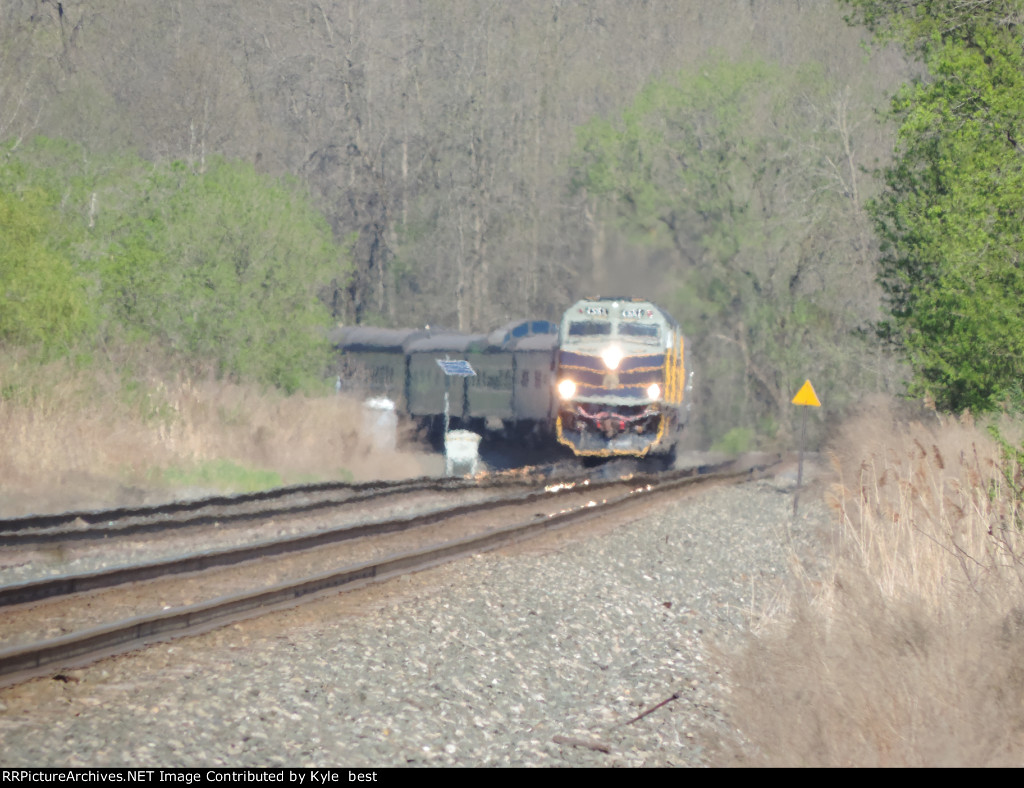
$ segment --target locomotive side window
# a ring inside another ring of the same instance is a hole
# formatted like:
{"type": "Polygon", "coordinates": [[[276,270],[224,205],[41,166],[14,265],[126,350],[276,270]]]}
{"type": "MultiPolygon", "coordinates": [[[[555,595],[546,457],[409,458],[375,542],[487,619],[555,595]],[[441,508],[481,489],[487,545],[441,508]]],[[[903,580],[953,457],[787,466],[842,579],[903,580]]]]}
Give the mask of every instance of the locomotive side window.
{"type": "Polygon", "coordinates": [[[577,321],[569,323],[569,336],[588,336],[611,335],[611,324],[607,322],[589,321],[577,321]]]}

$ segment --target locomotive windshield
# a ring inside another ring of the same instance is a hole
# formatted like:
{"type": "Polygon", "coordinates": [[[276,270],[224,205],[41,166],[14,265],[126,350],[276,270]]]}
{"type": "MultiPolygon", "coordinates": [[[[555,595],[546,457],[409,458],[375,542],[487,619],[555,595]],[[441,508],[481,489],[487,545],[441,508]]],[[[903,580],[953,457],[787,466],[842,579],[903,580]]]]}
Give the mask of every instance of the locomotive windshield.
{"type": "Polygon", "coordinates": [[[607,322],[589,321],[578,321],[569,323],[569,336],[590,336],[611,335],[611,324],[607,322]]]}
{"type": "Polygon", "coordinates": [[[636,339],[647,342],[657,342],[660,336],[660,327],[656,324],[650,324],[630,322],[623,322],[615,324],[607,321],[574,321],[569,323],[568,332],[569,337],[587,337],[616,335],[636,339]]]}
{"type": "Polygon", "coordinates": [[[618,335],[623,336],[638,337],[657,341],[660,333],[660,329],[658,325],[654,324],[630,323],[620,323],[618,330],[618,335]]]}

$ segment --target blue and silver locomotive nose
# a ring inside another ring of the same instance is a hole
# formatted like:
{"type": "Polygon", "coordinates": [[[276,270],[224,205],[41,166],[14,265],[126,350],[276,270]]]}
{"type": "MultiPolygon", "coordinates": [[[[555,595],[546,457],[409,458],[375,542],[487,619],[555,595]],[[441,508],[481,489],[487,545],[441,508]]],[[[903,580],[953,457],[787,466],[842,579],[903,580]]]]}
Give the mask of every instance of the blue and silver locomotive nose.
{"type": "Polygon", "coordinates": [[[675,321],[657,306],[645,301],[618,299],[583,299],[566,312],[562,320],[556,370],[556,389],[558,397],[557,438],[579,455],[606,456],[618,454],[641,455],[673,446],[680,419],[684,381],[683,341],[675,321]]]}

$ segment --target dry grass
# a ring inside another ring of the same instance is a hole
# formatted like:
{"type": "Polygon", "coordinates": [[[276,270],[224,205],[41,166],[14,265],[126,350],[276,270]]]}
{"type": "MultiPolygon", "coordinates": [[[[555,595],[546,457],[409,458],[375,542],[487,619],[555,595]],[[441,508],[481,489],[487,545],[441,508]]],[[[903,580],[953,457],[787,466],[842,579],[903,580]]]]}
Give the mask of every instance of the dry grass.
{"type": "Polygon", "coordinates": [[[168,379],[153,373],[129,381],[109,371],[80,371],[61,361],[42,369],[8,357],[0,360],[0,427],[0,517],[33,512],[165,500],[177,494],[169,479],[192,480],[190,493],[201,493],[200,485],[219,490],[232,488],[231,480],[211,479],[200,471],[211,466],[234,468],[243,477],[250,472],[261,472],[254,477],[286,483],[334,479],[398,478],[423,474],[425,457],[413,451],[378,451],[366,429],[360,403],[341,397],[288,397],[262,392],[258,388],[180,377],[168,379]]]}
{"type": "Polygon", "coordinates": [[[970,419],[899,424],[884,403],[875,402],[864,416],[848,423],[834,442],[833,460],[838,480],[831,494],[839,531],[829,576],[807,584],[795,594],[787,613],[755,637],[733,668],[738,688],[734,715],[747,740],[743,762],[766,765],[859,766],[1021,765],[1024,761],[1024,539],[1020,527],[1020,503],[1007,482],[1000,448],[970,419]]]}

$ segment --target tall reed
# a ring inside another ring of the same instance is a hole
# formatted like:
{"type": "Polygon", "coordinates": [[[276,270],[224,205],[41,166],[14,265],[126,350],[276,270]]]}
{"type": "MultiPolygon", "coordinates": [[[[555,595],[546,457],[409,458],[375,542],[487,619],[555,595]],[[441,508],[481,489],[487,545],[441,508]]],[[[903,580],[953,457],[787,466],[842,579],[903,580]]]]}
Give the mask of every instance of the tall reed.
{"type": "Polygon", "coordinates": [[[748,742],[745,755],[757,763],[777,765],[875,766],[1000,765],[1024,763],[1024,535],[1019,528],[1021,499],[1010,481],[1020,473],[999,445],[970,418],[904,422],[885,403],[874,402],[864,414],[842,426],[831,445],[835,482],[828,495],[835,515],[835,546],[826,575],[795,590],[785,614],[750,638],[747,650],[735,660],[736,720],[748,742]]]}

